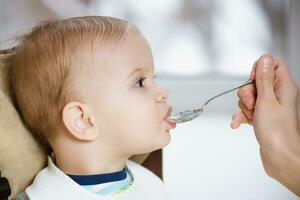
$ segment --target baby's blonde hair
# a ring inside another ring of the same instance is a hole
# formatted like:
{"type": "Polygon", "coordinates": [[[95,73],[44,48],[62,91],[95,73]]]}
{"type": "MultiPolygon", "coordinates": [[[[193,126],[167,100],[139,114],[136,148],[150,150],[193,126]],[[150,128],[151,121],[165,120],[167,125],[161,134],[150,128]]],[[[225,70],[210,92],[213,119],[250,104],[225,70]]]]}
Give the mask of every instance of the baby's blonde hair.
{"type": "MultiPolygon", "coordinates": [[[[49,137],[54,137],[58,132],[66,130],[62,120],[62,111],[65,105],[73,99],[71,86],[75,79],[71,75],[74,68],[84,63],[76,62],[82,60],[80,52],[85,51],[84,55],[93,53],[106,44],[116,44],[127,34],[128,24],[126,21],[110,17],[96,16],[88,16],[86,17],[79,17],[62,20],[49,21],[44,22],[37,26],[28,34],[21,38],[20,43],[16,49],[9,62],[10,67],[8,73],[11,95],[15,105],[23,121],[28,129],[44,143],[47,151],[51,149],[48,142],[49,137]]],[[[87,69],[91,66],[80,66],[81,69],[87,69]]]]}

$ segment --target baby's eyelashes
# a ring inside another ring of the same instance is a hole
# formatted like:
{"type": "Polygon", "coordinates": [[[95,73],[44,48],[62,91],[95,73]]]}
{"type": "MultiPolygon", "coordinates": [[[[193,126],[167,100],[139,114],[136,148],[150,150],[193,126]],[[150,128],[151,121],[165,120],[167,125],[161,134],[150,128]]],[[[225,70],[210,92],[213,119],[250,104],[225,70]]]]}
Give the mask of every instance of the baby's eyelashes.
{"type": "Polygon", "coordinates": [[[144,82],[146,78],[141,78],[139,79],[138,79],[135,83],[134,87],[137,88],[143,87],[144,86],[144,82]]]}
{"type": "MultiPolygon", "coordinates": [[[[135,82],[134,87],[136,88],[140,88],[144,87],[144,84],[146,83],[144,83],[147,78],[145,77],[141,77],[143,78],[140,78],[135,82]]],[[[152,79],[156,79],[157,76],[155,74],[152,78],[152,79]]]]}

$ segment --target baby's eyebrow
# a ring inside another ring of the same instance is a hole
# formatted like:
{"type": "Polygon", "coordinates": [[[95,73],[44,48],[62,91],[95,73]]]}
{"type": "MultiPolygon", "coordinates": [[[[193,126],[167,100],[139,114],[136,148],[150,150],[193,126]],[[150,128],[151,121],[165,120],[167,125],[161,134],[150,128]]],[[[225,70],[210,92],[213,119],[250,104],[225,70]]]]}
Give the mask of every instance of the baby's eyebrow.
{"type": "Polygon", "coordinates": [[[144,71],[144,69],[142,68],[137,68],[133,70],[128,76],[129,79],[132,75],[133,75],[139,72],[144,71]]]}

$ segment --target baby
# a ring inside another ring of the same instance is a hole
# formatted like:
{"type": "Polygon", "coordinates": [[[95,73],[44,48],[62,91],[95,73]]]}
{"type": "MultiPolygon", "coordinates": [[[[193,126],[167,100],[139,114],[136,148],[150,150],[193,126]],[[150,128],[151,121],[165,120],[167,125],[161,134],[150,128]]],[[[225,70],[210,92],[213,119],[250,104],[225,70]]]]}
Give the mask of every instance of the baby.
{"type": "Polygon", "coordinates": [[[125,21],[116,18],[96,16],[88,16],[48,22],[39,25],[33,29],[31,33],[23,37],[11,61],[10,78],[10,84],[13,100],[26,126],[45,146],[48,150],[53,152],[54,157],[48,159],[48,167],[42,170],[36,177],[34,181],[18,199],[42,200],[67,199],[77,200],[88,199],[156,200],[168,198],[164,190],[161,180],[152,173],[138,164],[128,160],[132,155],[150,152],[166,146],[170,141],[170,130],[177,125],[169,120],[169,116],[172,111],[171,107],[167,104],[168,92],[157,84],[154,79],[154,68],[151,50],[147,42],[137,28],[125,21]]]}

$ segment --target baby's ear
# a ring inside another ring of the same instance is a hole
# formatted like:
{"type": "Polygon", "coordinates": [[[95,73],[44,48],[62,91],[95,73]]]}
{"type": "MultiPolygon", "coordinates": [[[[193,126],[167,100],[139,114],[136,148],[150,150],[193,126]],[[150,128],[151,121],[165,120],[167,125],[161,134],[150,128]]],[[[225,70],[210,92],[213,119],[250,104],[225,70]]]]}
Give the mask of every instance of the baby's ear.
{"type": "Polygon", "coordinates": [[[65,126],[70,133],[71,135],[80,140],[87,140],[85,141],[93,140],[97,138],[99,133],[96,126],[95,125],[93,117],[87,106],[85,104],[78,102],[68,102],[70,103],[66,104],[63,110],[62,114],[62,118],[65,126]]]}

